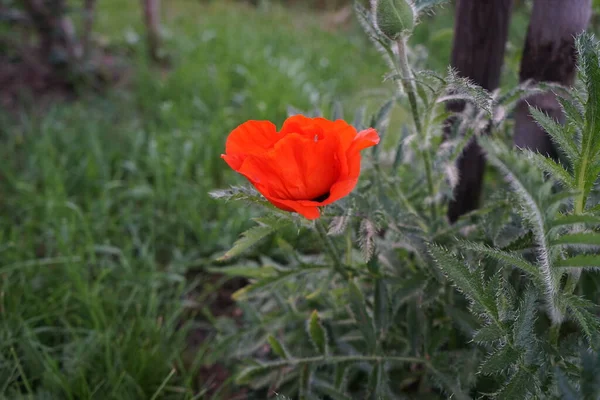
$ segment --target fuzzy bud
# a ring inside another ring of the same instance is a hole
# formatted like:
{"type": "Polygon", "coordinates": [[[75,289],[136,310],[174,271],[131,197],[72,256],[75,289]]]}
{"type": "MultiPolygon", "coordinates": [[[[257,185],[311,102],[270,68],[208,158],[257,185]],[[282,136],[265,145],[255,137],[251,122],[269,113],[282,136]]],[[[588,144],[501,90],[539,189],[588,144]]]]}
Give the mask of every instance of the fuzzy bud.
{"type": "Polygon", "coordinates": [[[387,37],[392,40],[396,40],[401,35],[410,34],[415,26],[416,13],[411,3],[411,0],[372,0],[372,7],[376,25],[381,32],[387,37]]]}

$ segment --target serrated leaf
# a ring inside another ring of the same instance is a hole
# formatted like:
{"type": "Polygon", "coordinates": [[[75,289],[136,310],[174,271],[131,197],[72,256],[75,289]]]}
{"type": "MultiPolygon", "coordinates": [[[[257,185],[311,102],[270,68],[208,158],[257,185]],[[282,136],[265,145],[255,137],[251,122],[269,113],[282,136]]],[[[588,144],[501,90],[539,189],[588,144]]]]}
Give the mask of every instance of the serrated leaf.
{"type": "Polygon", "coordinates": [[[549,223],[550,227],[553,228],[564,226],[580,224],[593,225],[600,225],[600,217],[592,215],[585,214],[575,215],[572,214],[568,215],[562,215],[556,218],[549,223]]]}
{"type": "Polygon", "coordinates": [[[584,129],[585,122],[584,115],[583,105],[579,102],[572,96],[569,98],[557,94],[556,97],[565,115],[566,119],[580,129],[584,129]]]}
{"type": "Polygon", "coordinates": [[[514,154],[498,141],[480,140],[480,143],[485,150],[491,163],[504,173],[514,192],[517,196],[522,209],[520,210],[525,222],[531,227],[536,245],[537,261],[545,288],[546,301],[551,319],[556,322],[562,318],[560,311],[556,304],[556,299],[555,295],[558,289],[560,275],[552,267],[546,227],[545,209],[537,201],[540,189],[539,182],[535,189],[530,188],[520,169],[520,161],[514,154]],[[533,192],[537,189],[538,193],[533,192]]]}
{"type": "Polygon", "coordinates": [[[519,359],[521,353],[509,345],[505,345],[487,358],[480,367],[479,373],[486,375],[494,375],[510,369],[519,359]]]}
{"type": "Polygon", "coordinates": [[[492,98],[490,93],[467,78],[462,77],[453,69],[449,67],[447,78],[447,89],[450,94],[439,98],[437,102],[442,102],[458,100],[463,100],[471,102],[480,110],[484,110],[487,115],[492,116],[492,98]]]}
{"type": "Polygon", "coordinates": [[[349,304],[351,312],[356,321],[358,328],[362,333],[368,349],[372,352],[374,351],[377,345],[374,324],[372,319],[368,312],[363,294],[355,281],[350,281],[348,285],[349,304]]]}
{"type": "Polygon", "coordinates": [[[463,293],[482,307],[496,319],[498,316],[498,311],[493,296],[485,292],[481,279],[474,274],[470,272],[465,264],[457,259],[445,249],[436,245],[430,245],[429,250],[436,264],[455,285],[463,293]]]}
{"type": "Polygon", "coordinates": [[[555,262],[555,267],[562,268],[600,268],[600,255],[589,255],[583,254],[559,260],[555,262]]]}
{"type": "Polygon", "coordinates": [[[541,276],[537,266],[529,262],[517,254],[504,251],[490,247],[480,243],[463,241],[464,242],[460,242],[461,247],[471,250],[479,254],[496,260],[508,266],[517,268],[527,273],[537,280],[541,280],[541,276]]]}
{"type": "Polygon", "coordinates": [[[578,233],[566,234],[559,237],[551,241],[550,244],[553,246],[563,245],[574,246],[600,246],[600,234],[589,232],[591,233],[578,233]]]}
{"type": "Polygon", "coordinates": [[[308,321],[308,332],[311,340],[317,351],[321,354],[327,354],[328,350],[327,339],[327,335],[322,325],[317,311],[315,309],[311,315],[308,321]]]}
{"type": "Polygon", "coordinates": [[[487,343],[499,341],[505,337],[505,333],[496,323],[492,323],[485,326],[478,330],[473,337],[473,341],[477,343],[487,343]]]}
{"type": "Polygon", "coordinates": [[[574,179],[571,175],[563,166],[559,164],[555,161],[539,153],[528,150],[524,151],[534,164],[560,182],[568,189],[575,189],[576,185],[574,179]]]}
{"type": "Polygon", "coordinates": [[[508,400],[523,399],[527,398],[527,394],[532,390],[535,382],[532,376],[527,372],[523,370],[519,370],[517,373],[512,376],[510,380],[497,394],[497,399],[508,400]]]}
{"type": "Polygon", "coordinates": [[[597,160],[600,143],[597,132],[600,132],[600,69],[598,51],[598,45],[593,36],[584,33],[577,38],[576,45],[579,55],[579,65],[582,72],[584,82],[586,86],[588,97],[585,109],[585,128],[582,133],[581,140],[581,155],[577,160],[575,167],[575,177],[578,188],[585,191],[575,204],[576,213],[584,210],[588,195],[591,188],[590,182],[598,177],[590,170],[597,160]]]}
{"type": "Polygon", "coordinates": [[[564,294],[562,300],[567,307],[569,316],[576,321],[583,331],[586,337],[590,340],[600,331],[600,320],[597,315],[589,311],[590,308],[597,308],[597,306],[583,298],[573,295],[568,295],[564,294]]]}
{"type": "Polygon", "coordinates": [[[567,157],[572,161],[579,159],[579,152],[573,139],[572,136],[567,133],[567,128],[562,125],[543,112],[534,107],[529,107],[529,111],[531,115],[540,127],[549,134],[551,138],[560,150],[564,152],[567,157]]]}
{"type": "Polygon", "coordinates": [[[232,298],[236,301],[239,301],[245,299],[254,294],[260,289],[264,290],[269,287],[271,287],[289,280],[297,279],[302,275],[309,273],[323,271],[329,271],[331,266],[325,265],[303,265],[302,267],[293,270],[282,272],[275,276],[261,279],[255,283],[245,286],[232,294],[232,298]]]}
{"type": "Polygon", "coordinates": [[[286,350],[283,345],[279,342],[279,340],[272,335],[267,336],[267,340],[273,352],[277,355],[282,358],[286,359],[290,358],[286,350]]]}
{"type": "Polygon", "coordinates": [[[524,349],[528,349],[533,347],[532,344],[535,339],[534,332],[534,327],[536,320],[536,295],[532,288],[528,288],[525,292],[524,298],[519,307],[517,314],[517,318],[514,324],[514,329],[513,333],[514,339],[514,343],[518,346],[524,349]]]}
{"type": "Polygon", "coordinates": [[[251,228],[242,234],[242,237],[235,242],[233,247],[217,260],[221,261],[225,261],[240,255],[277,230],[274,226],[264,225],[262,226],[258,226],[251,228]]]}

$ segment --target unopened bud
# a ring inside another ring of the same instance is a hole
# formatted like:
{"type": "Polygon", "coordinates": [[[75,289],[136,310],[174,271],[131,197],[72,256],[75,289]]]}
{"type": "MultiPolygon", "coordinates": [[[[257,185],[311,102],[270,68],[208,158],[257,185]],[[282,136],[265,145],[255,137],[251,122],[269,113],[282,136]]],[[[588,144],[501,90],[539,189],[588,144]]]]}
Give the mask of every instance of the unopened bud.
{"type": "Polygon", "coordinates": [[[390,39],[395,40],[401,35],[410,34],[414,28],[416,13],[411,3],[411,0],[372,0],[372,7],[376,25],[383,34],[390,39]]]}

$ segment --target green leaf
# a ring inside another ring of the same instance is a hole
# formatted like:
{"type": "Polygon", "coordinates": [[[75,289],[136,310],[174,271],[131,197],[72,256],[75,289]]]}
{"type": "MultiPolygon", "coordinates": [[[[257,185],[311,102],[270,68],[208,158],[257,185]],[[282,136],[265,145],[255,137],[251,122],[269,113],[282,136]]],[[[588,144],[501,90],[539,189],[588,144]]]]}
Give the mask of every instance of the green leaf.
{"type": "Polygon", "coordinates": [[[236,375],[235,380],[236,384],[241,385],[247,384],[251,382],[261,376],[269,372],[270,368],[269,367],[265,367],[261,365],[254,365],[245,368],[240,372],[236,375]]]}
{"type": "Polygon", "coordinates": [[[551,241],[550,244],[553,246],[563,245],[574,246],[600,246],[600,234],[594,233],[575,233],[571,234],[567,234],[563,235],[558,238],[551,241]]]}
{"type": "Polygon", "coordinates": [[[508,345],[505,345],[487,358],[480,367],[479,373],[486,375],[492,375],[500,373],[510,369],[513,365],[517,363],[520,357],[520,352],[508,345]]]}
{"type": "Polygon", "coordinates": [[[278,275],[272,277],[264,278],[254,283],[245,286],[232,294],[232,298],[237,301],[245,299],[254,294],[259,289],[263,289],[277,285],[289,280],[297,279],[302,275],[309,273],[324,271],[329,271],[331,266],[321,265],[305,265],[300,268],[279,273],[278,275]]]}
{"type": "Polygon", "coordinates": [[[487,343],[499,341],[505,337],[505,333],[498,325],[494,323],[490,323],[490,324],[483,327],[477,331],[473,337],[473,341],[477,343],[487,343]]]}
{"type": "Polygon", "coordinates": [[[417,13],[420,14],[429,9],[436,6],[441,5],[448,2],[450,0],[415,0],[414,3],[414,7],[417,13]]]}
{"type": "Polygon", "coordinates": [[[448,393],[452,395],[449,398],[460,400],[471,400],[470,396],[463,392],[457,382],[456,374],[453,374],[450,376],[433,365],[426,365],[431,374],[438,380],[441,385],[448,393]]]}
{"type": "Polygon", "coordinates": [[[477,109],[485,111],[486,115],[492,116],[492,98],[490,93],[467,78],[461,77],[458,72],[451,68],[448,69],[447,84],[447,89],[449,93],[447,96],[441,97],[437,101],[441,102],[459,100],[464,100],[474,103],[477,109]]]}
{"type": "Polygon", "coordinates": [[[308,321],[308,330],[309,336],[313,344],[318,352],[322,354],[327,354],[328,350],[327,335],[320,321],[319,315],[315,309],[311,315],[308,321]]]}
{"type": "Polygon", "coordinates": [[[384,371],[381,363],[378,362],[373,365],[373,367],[369,377],[368,390],[369,396],[367,397],[373,400],[377,400],[383,398],[383,392],[382,387],[384,383],[384,371]]]}
{"type": "Polygon", "coordinates": [[[270,346],[273,352],[280,357],[285,359],[289,358],[289,355],[282,344],[273,335],[269,335],[267,339],[270,346]]]}
{"type": "Polygon", "coordinates": [[[598,306],[583,298],[575,295],[570,295],[564,294],[561,299],[567,307],[568,311],[567,315],[577,322],[585,334],[589,341],[600,331],[600,320],[596,314],[589,311],[589,309],[597,309],[598,306]]]}
{"type": "Polygon", "coordinates": [[[582,130],[584,129],[585,123],[583,105],[578,101],[576,97],[572,96],[569,98],[557,94],[556,97],[561,106],[562,109],[568,122],[570,122],[576,127],[582,130]]]}
{"type": "Polygon", "coordinates": [[[584,254],[560,260],[555,263],[555,267],[564,268],[600,268],[600,255],[591,255],[584,254]]]}
{"type": "Polygon", "coordinates": [[[281,218],[273,217],[265,217],[263,218],[256,218],[255,221],[260,224],[242,233],[242,237],[235,242],[233,247],[224,255],[217,260],[219,261],[225,261],[238,256],[249,249],[268,236],[280,229],[290,221],[281,218]]]}
{"type": "Polygon", "coordinates": [[[377,279],[375,283],[374,304],[374,317],[375,327],[378,333],[379,338],[383,338],[388,328],[390,317],[390,301],[386,284],[382,279],[377,279]]]}
{"type": "Polygon", "coordinates": [[[300,371],[299,384],[299,400],[307,400],[310,393],[310,386],[312,371],[310,364],[306,364],[301,367],[300,371]]]}
{"type": "Polygon", "coordinates": [[[525,399],[529,393],[533,391],[535,387],[535,382],[534,377],[524,370],[520,370],[512,376],[510,380],[497,394],[497,399],[505,400],[525,399]]]}
{"type": "Polygon", "coordinates": [[[539,153],[528,150],[523,151],[531,160],[535,164],[541,169],[552,176],[555,179],[563,184],[566,188],[570,189],[574,189],[576,186],[574,179],[568,171],[561,165],[555,161],[539,153]]]}
{"type": "Polygon", "coordinates": [[[366,106],[362,105],[364,106],[359,107],[355,112],[354,120],[352,125],[359,131],[364,129],[365,128],[364,124],[364,120],[366,111],[366,106]]]}
{"type": "Polygon", "coordinates": [[[375,351],[377,344],[374,325],[373,321],[367,310],[365,300],[362,292],[355,281],[350,281],[348,285],[349,304],[351,312],[359,328],[362,333],[368,349],[372,352],[375,351]]]}
{"type": "Polygon", "coordinates": [[[600,69],[598,53],[598,46],[593,36],[584,33],[577,38],[576,45],[579,55],[579,63],[585,85],[586,85],[588,97],[585,109],[585,128],[582,133],[581,142],[581,155],[578,159],[575,166],[575,177],[578,189],[584,191],[576,203],[575,207],[577,214],[585,209],[585,205],[591,188],[590,182],[598,177],[592,172],[592,166],[596,163],[600,142],[597,132],[600,132],[600,69]]]}
{"type": "Polygon", "coordinates": [[[349,400],[353,399],[339,389],[324,381],[320,379],[313,379],[312,386],[316,392],[318,392],[323,395],[318,399],[330,398],[333,400],[349,400]]]}
{"type": "Polygon", "coordinates": [[[485,292],[481,278],[470,272],[465,264],[459,260],[445,249],[436,245],[429,245],[429,251],[437,266],[447,275],[449,279],[453,281],[456,287],[467,296],[477,303],[495,318],[498,318],[498,311],[493,296],[485,292]]]}
{"type": "Polygon", "coordinates": [[[559,321],[560,313],[556,303],[555,295],[558,290],[560,275],[552,267],[546,227],[545,208],[538,203],[537,198],[539,196],[540,182],[538,181],[534,188],[531,188],[524,174],[522,162],[513,151],[509,150],[500,141],[486,140],[480,140],[480,144],[486,151],[489,161],[504,174],[518,198],[521,209],[521,214],[532,230],[537,247],[536,251],[540,273],[543,279],[549,314],[553,321],[559,321]]]}
{"type": "Polygon", "coordinates": [[[518,346],[524,349],[529,349],[533,347],[533,343],[535,340],[534,328],[536,320],[536,294],[532,288],[528,288],[525,292],[524,298],[520,305],[514,325],[513,336],[514,334],[514,343],[518,346]]]}
{"type": "Polygon", "coordinates": [[[542,129],[548,133],[557,147],[565,153],[569,160],[573,161],[579,159],[579,152],[573,139],[573,135],[568,133],[568,129],[543,112],[534,107],[529,107],[530,114],[542,129]]]}
{"type": "Polygon", "coordinates": [[[592,215],[584,214],[577,215],[572,214],[568,215],[562,215],[556,218],[549,223],[550,227],[553,228],[571,225],[581,224],[592,225],[600,225],[600,217],[592,215]]]}
{"type": "Polygon", "coordinates": [[[260,279],[267,278],[275,276],[277,272],[275,268],[271,266],[255,266],[233,265],[234,266],[222,267],[209,267],[204,269],[205,271],[217,274],[234,277],[242,277],[252,279],[260,279]]]}
{"type": "Polygon", "coordinates": [[[564,374],[557,368],[555,373],[557,382],[557,385],[560,392],[560,396],[561,400],[580,400],[580,397],[577,392],[573,387],[564,374]]]}
{"type": "Polygon", "coordinates": [[[511,253],[487,246],[481,243],[465,241],[462,241],[458,244],[463,248],[471,250],[479,254],[496,260],[507,266],[517,268],[525,272],[540,282],[541,276],[537,266],[529,262],[516,253],[511,253]]]}

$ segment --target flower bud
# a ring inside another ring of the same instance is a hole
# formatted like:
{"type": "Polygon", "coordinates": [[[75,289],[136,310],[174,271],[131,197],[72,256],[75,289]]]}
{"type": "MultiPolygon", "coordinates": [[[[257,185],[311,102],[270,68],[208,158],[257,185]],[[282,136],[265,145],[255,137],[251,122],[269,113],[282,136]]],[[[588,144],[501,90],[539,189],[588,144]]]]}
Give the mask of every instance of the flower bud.
{"type": "Polygon", "coordinates": [[[401,35],[406,34],[410,34],[414,28],[416,14],[410,0],[372,0],[372,7],[376,25],[381,32],[387,37],[392,40],[396,39],[401,35]]]}

